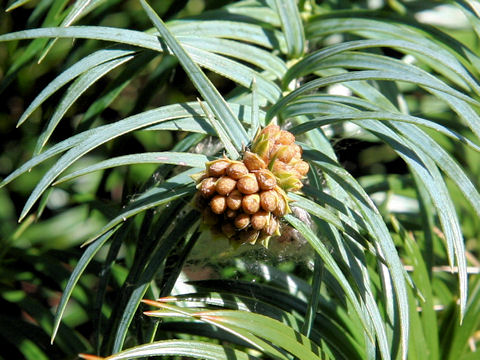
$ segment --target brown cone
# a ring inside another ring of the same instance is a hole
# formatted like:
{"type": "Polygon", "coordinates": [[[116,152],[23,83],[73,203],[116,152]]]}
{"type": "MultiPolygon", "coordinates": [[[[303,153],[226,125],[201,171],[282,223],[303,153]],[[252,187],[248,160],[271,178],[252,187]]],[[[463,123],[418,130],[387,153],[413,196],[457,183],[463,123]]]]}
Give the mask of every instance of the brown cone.
{"type": "Polygon", "coordinates": [[[196,208],[203,212],[203,222],[210,227],[213,233],[224,236],[232,240],[253,244],[258,241],[265,245],[272,236],[280,235],[280,220],[283,216],[291,211],[288,204],[290,200],[287,196],[286,191],[298,191],[303,185],[300,180],[305,178],[309,170],[309,164],[302,160],[302,149],[295,141],[295,136],[286,130],[281,130],[277,125],[271,124],[259,132],[253,141],[251,151],[245,151],[241,161],[230,160],[226,157],[206,163],[206,171],[191,176],[197,183],[198,192],[193,202],[196,208]]]}

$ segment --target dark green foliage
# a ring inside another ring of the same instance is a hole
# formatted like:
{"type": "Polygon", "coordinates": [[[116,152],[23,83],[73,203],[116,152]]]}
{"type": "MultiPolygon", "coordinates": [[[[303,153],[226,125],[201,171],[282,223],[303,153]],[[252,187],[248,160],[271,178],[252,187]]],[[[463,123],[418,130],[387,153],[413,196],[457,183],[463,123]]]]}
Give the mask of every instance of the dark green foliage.
{"type": "Polygon", "coordinates": [[[114,359],[164,355],[173,358],[240,359],[476,359],[480,325],[479,242],[480,195],[478,191],[480,121],[479,2],[379,1],[376,10],[372,1],[297,1],[291,0],[193,1],[29,0],[9,2],[0,16],[0,175],[0,359],[72,359],[84,352],[114,359]],[[252,140],[258,128],[273,120],[294,132],[311,169],[302,194],[290,194],[294,212],[283,219],[283,237],[271,243],[269,249],[245,244],[236,249],[207,232],[192,205],[195,184],[191,176],[204,168],[204,163],[225,153],[235,159],[252,140]],[[430,16],[437,14],[452,24],[436,24],[430,16]]]}

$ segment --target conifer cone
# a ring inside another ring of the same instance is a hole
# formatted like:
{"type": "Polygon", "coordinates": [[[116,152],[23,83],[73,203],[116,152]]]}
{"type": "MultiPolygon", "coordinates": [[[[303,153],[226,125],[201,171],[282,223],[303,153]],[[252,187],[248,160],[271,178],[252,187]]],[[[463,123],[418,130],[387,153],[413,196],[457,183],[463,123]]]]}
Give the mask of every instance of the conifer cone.
{"type": "Polygon", "coordinates": [[[299,191],[303,185],[301,181],[309,171],[309,166],[302,158],[302,148],[296,144],[294,135],[272,124],[259,131],[252,143],[251,151],[245,151],[241,161],[232,160],[225,157],[206,163],[206,170],[195,176],[198,191],[195,203],[197,208],[202,211],[204,224],[211,228],[214,233],[222,234],[235,244],[260,242],[266,246],[270,237],[280,235],[280,219],[290,211],[287,191],[299,191]]]}

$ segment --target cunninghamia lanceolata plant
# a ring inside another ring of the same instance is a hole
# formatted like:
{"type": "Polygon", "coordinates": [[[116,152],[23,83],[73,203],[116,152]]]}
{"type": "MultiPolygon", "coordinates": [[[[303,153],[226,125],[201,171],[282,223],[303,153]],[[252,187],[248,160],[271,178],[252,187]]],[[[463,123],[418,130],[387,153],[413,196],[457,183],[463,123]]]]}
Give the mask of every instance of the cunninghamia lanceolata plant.
{"type": "Polygon", "coordinates": [[[301,181],[309,171],[309,166],[302,158],[302,148],[295,141],[294,135],[286,130],[281,130],[278,125],[271,124],[258,132],[253,141],[250,151],[244,151],[241,162],[225,157],[206,163],[206,170],[195,176],[198,191],[195,200],[195,206],[202,212],[204,224],[210,228],[214,234],[227,237],[235,245],[246,243],[254,244],[258,242],[267,247],[270,237],[280,235],[280,219],[286,214],[291,212],[289,205],[290,200],[287,195],[287,191],[298,192],[303,186],[301,181]]]}

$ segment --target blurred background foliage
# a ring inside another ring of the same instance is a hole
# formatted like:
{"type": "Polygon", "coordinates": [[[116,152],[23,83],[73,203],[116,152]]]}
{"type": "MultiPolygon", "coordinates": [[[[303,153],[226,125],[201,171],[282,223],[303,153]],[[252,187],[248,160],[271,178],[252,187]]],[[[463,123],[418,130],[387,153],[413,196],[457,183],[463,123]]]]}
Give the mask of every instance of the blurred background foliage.
{"type": "MultiPolygon", "coordinates": [[[[49,344],[53,325],[53,314],[70,273],[83,251],[79,246],[104,224],[109,216],[139,190],[152,175],[157,166],[150,164],[141,164],[84,177],[61,188],[55,189],[44,206],[39,220],[37,214],[28,216],[20,225],[17,221],[25,200],[47,168],[53,164],[53,159],[35,168],[20,179],[0,189],[0,334],[0,359],[74,359],[79,352],[92,348],[88,343],[93,324],[89,316],[90,300],[80,287],[93,288],[97,282],[95,275],[85,276],[74,293],[75,300],[67,310],[63,321],[71,327],[80,329],[74,338],[65,343],[49,344]]],[[[96,41],[80,40],[73,41],[60,39],[41,63],[37,64],[38,54],[29,57],[29,43],[0,43],[0,76],[1,82],[0,121],[0,176],[3,178],[31,157],[46,116],[51,115],[62,94],[56,94],[21,127],[16,128],[16,123],[28,105],[51,80],[74,62],[97,47],[96,41]],[[71,54],[73,45],[78,49],[71,54]]],[[[122,69],[115,70],[92,86],[68,112],[68,121],[62,122],[53,137],[52,143],[90,127],[118,120],[136,112],[144,106],[152,107],[194,99],[193,88],[181,69],[166,75],[157,69],[158,59],[137,70],[138,77],[123,84],[120,94],[100,116],[92,115],[87,123],[79,124],[79,119],[101,93],[103,95],[119,84],[111,85],[112,81],[121,82],[122,69]],[[156,83],[165,76],[172,76],[157,89],[156,83]]],[[[170,150],[181,135],[165,132],[145,132],[110,143],[81,160],[81,167],[107,158],[133,152],[170,150]]],[[[109,1],[79,23],[135,29],[144,29],[151,26],[138,1],[109,1]]],[[[50,1],[33,1],[10,12],[5,12],[8,1],[1,1],[0,34],[42,26],[47,20],[50,1]]],[[[168,17],[195,15],[207,7],[223,5],[218,1],[176,1],[160,0],[153,3],[159,13],[168,17]]],[[[88,269],[93,275],[101,271],[97,263],[88,269]]],[[[125,271],[119,263],[117,273],[121,280],[125,271]]],[[[64,9],[55,14],[57,20],[63,16],[64,9]]],[[[63,7],[68,8],[68,2],[63,1],[63,7]]]]}
{"type": "MultiPolygon", "coordinates": [[[[19,225],[17,221],[25,202],[35,185],[55,160],[49,160],[0,189],[0,359],[75,359],[78,352],[93,352],[100,341],[91,337],[100,320],[91,317],[96,305],[92,298],[108,255],[107,249],[99,253],[75,288],[56,341],[50,345],[54,313],[71,272],[83,252],[79,245],[92,236],[125,204],[150,182],[157,166],[153,164],[138,164],[92,173],[52,189],[36,213],[29,214],[19,225]]],[[[47,40],[0,42],[0,176],[4,178],[33,156],[39,133],[61,98],[62,92],[55,94],[20,127],[16,128],[17,121],[26,108],[45,86],[63,70],[98,47],[99,41],[59,39],[39,64],[37,49],[46,46],[47,40]]],[[[112,71],[88,89],[70,109],[50,140],[52,144],[87,129],[119,120],[142,110],[197,99],[196,91],[176,60],[162,61],[152,57],[143,59],[141,66],[120,67],[112,71]],[[113,99],[105,110],[98,113],[96,99],[110,93],[113,99]]],[[[388,146],[347,125],[331,127],[331,139],[341,164],[354,175],[375,201],[385,218],[394,213],[395,219],[388,223],[394,234],[397,218],[402,225],[394,238],[407,268],[418,265],[412,253],[426,250],[416,248],[415,240],[407,247],[401,227],[414,231],[419,244],[423,244],[415,188],[404,163],[388,146]]],[[[461,10],[452,3],[436,1],[365,1],[327,0],[316,2],[316,12],[321,13],[344,9],[374,9],[401,16],[409,15],[424,23],[435,25],[468,46],[476,54],[480,53],[478,38],[461,10]]],[[[434,257],[424,259],[427,264],[436,266],[432,282],[440,339],[448,337],[458,325],[457,278],[443,267],[447,262],[444,247],[436,245],[434,257]]],[[[83,157],[72,170],[123,154],[170,150],[186,136],[183,132],[144,131],[112,141],[83,157]]],[[[70,2],[38,0],[29,2],[9,12],[0,11],[0,34],[55,24],[64,16],[70,2]],[[60,4],[58,10],[51,3],[60,4]]],[[[79,21],[78,25],[97,25],[142,30],[150,28],[151,23],[137,0],[109,0],[79,21]]],[[[446,180],[462,225],[471,275],[469,279],[470,293],[478,307],[479,280],[480,222],[469,204],[464,201],[459,190],[446,180]]],[[[409,84],[399,84],[410,114],[429,118],[470,135],[463,127],[456,126],[454,113],[436,98],[409,84]]],[[[219,8],[233,2],[214,0],[151,0],[150,4],[164,21],[202,15],[205,11],[219,8]]],[[[220,266],[186,269],[191,279],[216,278],[266,282],[260,275],[231,259],[220,266]]],[[[455,157],[478,189],[480,176],[480,155],[451,139],[430,131],[430,135],[455,157]]],[[[285,260],[278,254],[263,253],[263,259],[280,270],[312,282],[312,252],[306,249],[304,254],[285,260]]],[[[128,238],[111,270],[113,278],[105,295],[110,304],[121,288],[133,261],[135,242],[128,238]]],[[[227,94],[235,87],[228,79],[206,72],[221,94],[227,94]]],[[[463,359],[474,359],[480,334],[477,321],[468,334],[468,345],[474,355],[463,359]]],[[[167,338],[177,331],[173,323],[162,335],[167,338]]],[[[387,55],[399,59],[403,55],[387,48],[387,55]]],[[[142,217],[134,219],[131,226],[140,228],[142,217]]],[[[105,307],[102,316],[108,317],[113,308],[105,307]]],[[[12,2],[2,1],[0,8],[5,10],[12,2]]],[[[144,331],[138,322],[132,333],[144,331]]],[[[134,335],[126,341],[127,345],[135,345],[134,335]]],[[[449,349],[444,349],[442,358],[448,359],[449,349]]],[[[441,230],[434,228],[440,234],[435,240],[441,242],[441,230]]],[[[182,335],[187,339],[202,337],[182,335]]]]}

